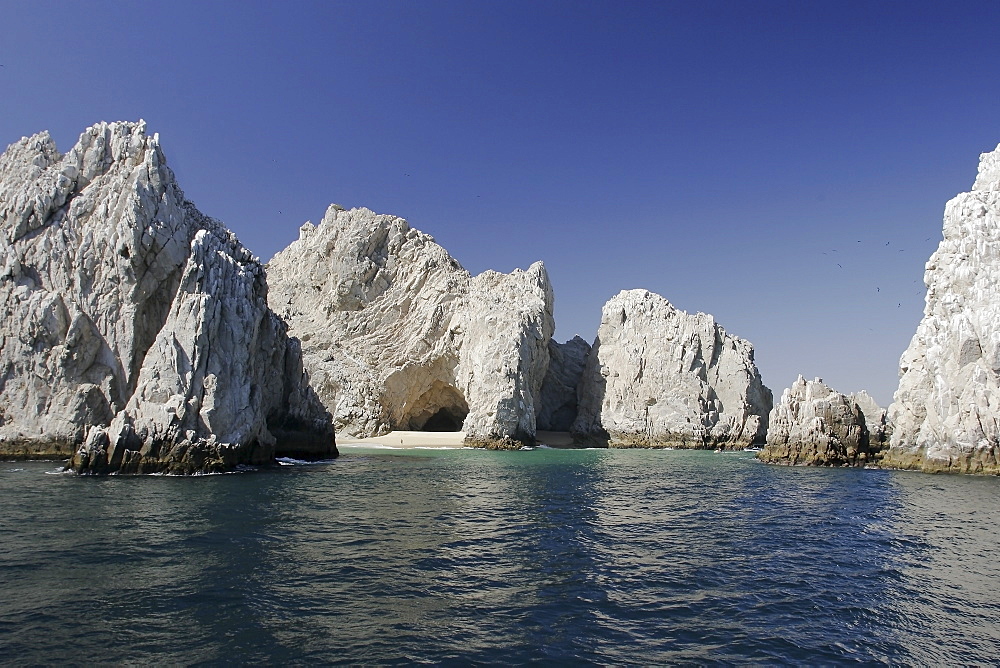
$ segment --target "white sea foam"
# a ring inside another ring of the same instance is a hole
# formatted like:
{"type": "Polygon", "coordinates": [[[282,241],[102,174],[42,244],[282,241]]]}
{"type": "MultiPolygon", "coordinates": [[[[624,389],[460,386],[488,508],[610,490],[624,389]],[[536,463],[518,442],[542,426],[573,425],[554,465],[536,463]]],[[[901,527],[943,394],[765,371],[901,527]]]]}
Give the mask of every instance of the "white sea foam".
{"type": "Polygon", "coordinates": [[[335,461],[331,459],[317,460],[303,460],[286,457],[278,457],[276,460],[280,466],[292,466],[303,465],[307,466],[312,465],[327,464],[335,461]]]}
{"type": "Polygon", "coordinates": [[[341,444],[337,444],[338,449],[349,448],[383,449],[399,450],[404,448],[399,446],[387,445],[379,443],[357,443],[341,444]]]}

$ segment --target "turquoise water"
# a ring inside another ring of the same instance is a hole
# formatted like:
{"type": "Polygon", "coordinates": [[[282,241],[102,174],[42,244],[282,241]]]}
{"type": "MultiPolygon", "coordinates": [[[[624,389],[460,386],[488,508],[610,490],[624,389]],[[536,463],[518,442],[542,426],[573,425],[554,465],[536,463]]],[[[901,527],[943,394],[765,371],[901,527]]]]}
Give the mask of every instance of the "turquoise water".
{"type": "Polygon", "coordinates": [[[491,452],[474,450],[374,450],[347,447],[336,462],[199,478],[145,477],[86,478],[54,474],[54,463],[0,463],[0,659],[5,664],[102,663],[233,664],[521,664],[995,664],[1000,646],[1000,479],[879,471],[801,469],[764,466],[745,453],[616,450],[491,452]]]}

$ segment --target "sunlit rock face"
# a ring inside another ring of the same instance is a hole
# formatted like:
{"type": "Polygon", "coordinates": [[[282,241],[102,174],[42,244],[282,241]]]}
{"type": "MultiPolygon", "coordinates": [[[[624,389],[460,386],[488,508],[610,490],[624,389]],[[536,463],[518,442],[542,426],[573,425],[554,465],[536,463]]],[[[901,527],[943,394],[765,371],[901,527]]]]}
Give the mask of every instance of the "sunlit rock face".
{"type": "Polygon", "coordinates": [[[923,319],[900,361],[900,383],[889,411],[893,431],[883,465],[895,467],[973,473],[1000,473],[1000,273],[1000,149],[981,155],[979,169],[972,191],[958,195],[945,205],[943,239],[926,264],[924,279],[927,290],[923,319]]]}
{"type": "Polygon", "coordinates": [[[360,208],[347,211],[333,204],[319,225],[304,224],[299,238],[267,264],[271,307],[288,321],[291,332],[302,340],[306,365],[318,394],[333,415],[338,432],[354,436],[376,436],[395,429],[414,430],[465,431],[467,444],[493,448],[511,448],[534,442],[536,431],[535,410],[549,358],[548,343],[554,331],[552,288],[542,263],[507,274],[489,271],[473,277],[428,235],[411,228],[405,220],[360,208]]]}
{"type": "Polygon", "coordinates": [[[585,340],[577,336],[562,344],[551,339],[549,343],[549,365],[541,389],[541,397],[536,418],[538,429],[550,431],[570,431],[578,413],[578,389],[591,347],[585,340]]]}
{"type": "Polygon", "coordinates": [[[699,313],[692,315],[674,308],[664,297],[642,290],[622,291],[604,305],[600,327],[580,382],[578,415],[572,429],[575,439],[583,443],[616,447],[659,447],[739,449],[763,442],[772,401],[771,392],[763,385],[754,361],[752,344],[729,334],[709,315],[699,313]]]}
{"type": "Polygon", "coordinates": [[[818,379],[807,381],[800,375],[790,388],[785,389],[780,400],[770,413],[766,445],[757,457],[765,462],[795,465],[832,466],[863,466],[870,463],[877,457],[884,428],[884,412],[865,391],[855,395],[845,395],[835,391],[818,379]],[[869,419],[874,426],[875,440],[868,426],[869,419]]]}
{"type": "Polygon", "coordinates": [[[86,130],[71,151],[62,156],[46,132],[11,145],[0,159],[0,295],[5,313],[0,330],[0,451],[9,456],[71,456],[73,468],[86,472],[201,472],[272,461],[279,435],[296,450],[327,456],[336,454],[330,418],[306,384],[297,344],[287,338],[283,323],[267,308],[264,269],[222,224],[203,215],[184,196],[167,166],[156,136],[148,137],[142,123],[101,123],[86,130]]]}

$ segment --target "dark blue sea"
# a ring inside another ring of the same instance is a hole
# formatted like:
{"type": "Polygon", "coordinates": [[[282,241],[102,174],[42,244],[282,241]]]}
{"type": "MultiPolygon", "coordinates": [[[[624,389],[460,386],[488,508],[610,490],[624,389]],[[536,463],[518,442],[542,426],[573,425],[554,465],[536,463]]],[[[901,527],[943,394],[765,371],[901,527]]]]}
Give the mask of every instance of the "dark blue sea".
{"type": "Polygon", "coordinates": [[[689,665],[1000,664],[1000,479],[883,471],[771,467],[757,462],[751,453],[620,450],[384,450],[350,447],[334,462],[205,477],[82,477],[57,473],[57,463],[0,463],[0,656],[3,665],[75,664],[210,665],[274,664],[689,665]]]}

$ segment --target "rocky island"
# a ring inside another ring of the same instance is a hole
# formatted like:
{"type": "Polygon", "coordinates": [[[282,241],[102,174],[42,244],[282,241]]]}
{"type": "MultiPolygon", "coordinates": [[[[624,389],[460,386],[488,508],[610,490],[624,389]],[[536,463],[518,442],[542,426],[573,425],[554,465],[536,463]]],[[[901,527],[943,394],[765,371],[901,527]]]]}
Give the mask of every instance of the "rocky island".
{"type": "Polygon", "coordinates": [[[297,342],[287,337],[285,324],[267,308],[264,268],[221,223],[204,215],[186,200],[165,160],[156,135],[147,136],[143,123],[100,123],[86,130],[71,151],[61,155],[47,132],[20,140],[0,156],[0,298],[4,309],[0,339],[0,452],[5,457],[66,457],[79,472],[188,473],[229,470],[238,465],[269,463],[279,453],[321,457],[336,456],[331,419],[307,382],[297,342]]]}
{"type": "Polygon", "coordinates": [[[888,411],[863,392],[847,396],[800,376],[775,405],[761,380],[751,343],[728,333],[708,314],[682,312],[660,296],[644,290],[625,290],[605,303],[593,345],[578,337],[561,344],[554,341],[553,291],[543,263],[505,273],[470,274],[434,239],[395,216],[331,205],[319,225],[303,224],[298,239],[263,266],[222,223],[200,213],[179,188],[155,136],[141,123],[101,123],[86,130],[71,151],[61,155],[47,132],[24,138],[0,155],[0,299],[5,310],[0,335],[0,457],[67,459],[74,470],[86,473],[200,473],[270,463],[279,455],[318,459],[337,455],[333,432],[355,437],[377,436],[393,430],[461,431],[468,446],[512,449],[536,443],[538,430],[571,432],[576,445],[608,447],[741,449],[764,445],[759,457],[770,463],[836,466],[875,466],[970,473],[1000,473],[1000,298],[1000,149],[982,155],[974,187],[946,204],[943,241],[927,263],[925,315],[900,363],[900,385],[888,411]]]}
{"type": "Polygon", "coordinates": [[[771,392],[762,384],[750,342],[728,334],[711,316],[701,313],[691,315],[674,308],[665,298],[641,289],[621,292],[604,305],[599,331],[580,381],[578,415],[571,428],[575,438],[585,444],[616,447],[657,447],[742,449],[764,441],[772,398],[771,392]]]}
{"type": "Polygon", "coordinates": [[[542,262],[506,275],[492,270],[473,277],[430,236],[410,227],[406,220],[361,208],[348,210],[332,204],[319,225],[304,224],[298,239],[268,262],[269,302],[303,344],[304,362],[319,396],[333,416],[338,432],[359,437],[379,435],[392,430],[463,431],[468,445],[507,449],[536,443],[536,410],[549,361],[549,343],[554,329],[552,288],[542,262]]]}
{"type": "Polygon", "coordinates": [[[856,395],[845,395],[835,391],[818,379],[807,381],[800,375],[790,388],[785,389],[780,400],[770,414],[766,445],[758,455],[759,459],[768,463],[826,466],[862,466],[874,462],[884,440],[885,413],[866,392],[856,395]]]}

